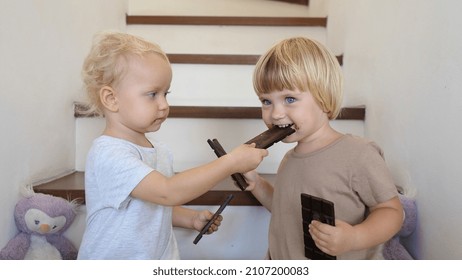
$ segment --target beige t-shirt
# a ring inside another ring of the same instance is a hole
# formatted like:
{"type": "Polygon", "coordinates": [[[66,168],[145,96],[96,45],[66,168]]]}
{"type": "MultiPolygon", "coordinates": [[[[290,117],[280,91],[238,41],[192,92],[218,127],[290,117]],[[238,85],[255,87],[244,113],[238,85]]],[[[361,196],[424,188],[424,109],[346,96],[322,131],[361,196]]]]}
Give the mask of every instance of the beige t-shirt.
{"type": "MultiPolygon", "coordinates": [[[[271,218],[269,230],[269,254],[271,259],[305,259],[300,194],[305,193],[323,198],[332,201],[334,205],[336,218],[354,225],[362,222],[366,217],[368,208],[388,200],[398,195],[396,187],[384,160],[382,151],[375,143],[362,138],[346,134],[333,143],[315,152],[307,154],[296,154],[292,149],[286,154],[279,167],[274,187],[271,218]]],[[[382,259],[381,245],[367,250],[356,251],[337,256],[337,259],[382,259]]]]}

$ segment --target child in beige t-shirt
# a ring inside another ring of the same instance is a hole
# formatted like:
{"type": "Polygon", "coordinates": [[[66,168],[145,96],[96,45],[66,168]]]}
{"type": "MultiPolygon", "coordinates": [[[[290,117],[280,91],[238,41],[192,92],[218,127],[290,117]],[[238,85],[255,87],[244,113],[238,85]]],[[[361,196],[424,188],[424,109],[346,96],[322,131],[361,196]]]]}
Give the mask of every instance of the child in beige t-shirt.
{"type": "Polygon", "coordinates": [[[403,213],[397,190],[384,160],[382,150],[374,143],[362,138],[338,132],[331,127],[329,121],[335,119],[340,112],[342,99],[342,76],[340,67],[335,57],[321,44],[307,38],[297,37],[284,40],[275,45],[260,57],[254,72],[254,88],[262,104],[262,119],[268,127],[277,126],[291,126],[297,131],[282,140],[287,143],[298,143],[295,147],[286,154],[280,165],[274,187],[253,171],[245,174],[250,189],[255,196],[271,213],[269,233],[269,258],[274,259],[305,259],[300,194],[307,193],[332,201],[335,206],[336,221],[334,227],[314,220],[309,226],[309,232],[317,247],[325,253],[335,256],[339,259],[382,259],[380,245],[397,233],[402,225],[403,213]]]}

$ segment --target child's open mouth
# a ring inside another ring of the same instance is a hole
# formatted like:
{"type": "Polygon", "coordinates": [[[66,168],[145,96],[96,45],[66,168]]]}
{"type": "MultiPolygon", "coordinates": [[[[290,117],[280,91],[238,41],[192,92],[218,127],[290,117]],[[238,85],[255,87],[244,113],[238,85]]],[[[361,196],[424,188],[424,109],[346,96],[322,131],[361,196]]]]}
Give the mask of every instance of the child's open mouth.
{"type": "Polygon", "coordinates": [[[295,130],[297,130],[296,126],[292,123],[288,124],[277,124],[279,125],[273,124],[273,126],[276,126],[280,128],[284,128],[291,127],[295,130]]]}

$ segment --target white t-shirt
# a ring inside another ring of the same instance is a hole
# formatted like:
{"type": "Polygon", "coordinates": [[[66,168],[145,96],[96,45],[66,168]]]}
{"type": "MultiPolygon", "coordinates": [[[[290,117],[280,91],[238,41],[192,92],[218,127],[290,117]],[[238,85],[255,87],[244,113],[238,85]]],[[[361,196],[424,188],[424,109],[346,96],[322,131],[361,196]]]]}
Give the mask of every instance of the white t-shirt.
{"type": "Polygon", "coordinates": [[[100,136],[94,141],[87,157],[85,176],[85,188],[87,215],[86,227],[77,259],[145,259],[179,259],[179,253],[172,226],[172,208],[151,203],[131,197],[130,193],[146,175],[155,170],[168,177],[173,175],[173,157],[168,148],[160,143],[155,143],[154,148],[141,147],[128,141],[107,136],[100,136]]]}

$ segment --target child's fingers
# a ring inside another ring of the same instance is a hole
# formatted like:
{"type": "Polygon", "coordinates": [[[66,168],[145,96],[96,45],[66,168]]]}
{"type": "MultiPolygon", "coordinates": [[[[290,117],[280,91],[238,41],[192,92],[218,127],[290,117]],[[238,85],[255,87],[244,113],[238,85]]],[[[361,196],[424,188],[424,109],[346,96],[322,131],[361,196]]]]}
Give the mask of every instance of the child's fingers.
{"type": "Polygon", "coordinates": [[[210,234],[218,230],[218,229],[221,224],[221,222],[223,218],[220,214],[215,220],[211,226],[209,228],[207,232],[207,234],[210,234]]]}
{"type": "Polygon", "coordinates": [[[325,240],[328,236],[329,235],[328,231],[324,230],[327,228],[323,226],[326,225],[318,221],[313,220],[309,226],[309,231],[312,236],[315,237],[320,240],[325,240]]]}
{"type": "Polygon", "coordinates": [[[222,215],[219,215],[215,221],[216,224],[219,225],[221,224],[221,222],[223,219],[222,215]]]}
{"type": "Polygon", "coordinates": [[[312,222],[309,226],[309,231],[312,238],[318,248],[325,253],[332,255],[333,255],[333,253],[330,249],[331,236],[329,234],[331,226],[327,224],[324,224],[318,221],[312,221],[312,222]]]}
{"type": "Polygon", "coordinates": [[[210,220],[211,218],[212,220],[213,214],[213,213],[207,210],[205,210],[205,216],[204,214],[205,222],[206,222],[210,220]]]}

